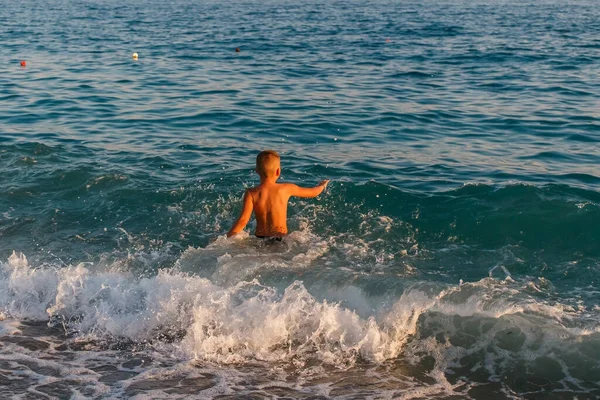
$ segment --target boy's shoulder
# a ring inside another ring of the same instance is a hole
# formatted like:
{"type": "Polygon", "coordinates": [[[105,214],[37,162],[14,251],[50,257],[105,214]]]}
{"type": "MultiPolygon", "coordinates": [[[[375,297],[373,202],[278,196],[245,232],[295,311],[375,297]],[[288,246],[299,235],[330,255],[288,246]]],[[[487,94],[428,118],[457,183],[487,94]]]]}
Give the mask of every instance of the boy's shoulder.
{"type": "Polygon", "coordinates": [[[281,183],[276,183],[276,187],[280,190],[290,190],[298,186],[296,184],[283,182],[281,183]]]}
{"type": "Polygon", "coordinates": [[[276,183],[270,184],[267,186],[263,184],[260,184],[256,186],[247,188],[246,190],[248,191],[253,190],[259,190],[267,188],[276,187],[276,188],[293,187],[298,186],[292,183],[282,182],[278,182],[276,183]]]}
{"type": "Polygon", "coordinates": [[[284,183],[278,183],[272,184],[268,186],[262,185],[263,184],[253,187],[247,188],[245,192],[249,192],[253,194],[263,191],[270,191],[274,190],[278,191],[283,190],[289,190],[294,188],[298,186],[292,183],[288,183],[282,182],[284,183]]]}

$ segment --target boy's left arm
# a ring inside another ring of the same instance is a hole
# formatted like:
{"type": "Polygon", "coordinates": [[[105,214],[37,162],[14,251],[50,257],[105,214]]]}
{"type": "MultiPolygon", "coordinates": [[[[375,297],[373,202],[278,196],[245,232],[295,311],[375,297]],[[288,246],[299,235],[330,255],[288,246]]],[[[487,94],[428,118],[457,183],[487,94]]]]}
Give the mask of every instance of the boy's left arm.
{"type": "Polygon", "coordinates": [[[317,186],[309,188],[301,187],[294,184],[287,184],[288,192],[291,196],[306,198],[313,198],[318,196],[327,186],[330,180],[322,180],[317,186]]]}
{"type": "Polygon", "coordinates": [[[230,237],[240,232],[244,229],[248,222],[252,214],[253,209],[253,205],[252,198],[248,190],[246,190],[243,199],[243,206],[242,211],[239,217],[230,230],[227,234],[227,237],[230,237]]]}

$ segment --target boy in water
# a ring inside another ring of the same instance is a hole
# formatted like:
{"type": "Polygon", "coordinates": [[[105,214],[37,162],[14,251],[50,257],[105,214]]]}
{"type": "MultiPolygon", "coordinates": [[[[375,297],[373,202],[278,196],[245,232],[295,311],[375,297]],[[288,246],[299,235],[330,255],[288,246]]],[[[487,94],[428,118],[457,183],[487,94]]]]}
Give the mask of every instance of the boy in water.
{"type": "Polygon", "coordinates": [[[271,150],[267,150],[259,153],[256,159],[256,171],[260,177],[260,185],[246,190],[243,199],[243,206],[241,215],[227,234],[230,237],[242,231],[248,222],[253,211],[257,222],[255,235],[260,238],[280,238],[287,234],[287,206],[290,196],[309,198],[317,197],[325,188],[330,180],[321,181],[317,186],[310,188],[305,188],[289,183],[276,183],[280,176],[280,158],[277,152],[271,150]]]}

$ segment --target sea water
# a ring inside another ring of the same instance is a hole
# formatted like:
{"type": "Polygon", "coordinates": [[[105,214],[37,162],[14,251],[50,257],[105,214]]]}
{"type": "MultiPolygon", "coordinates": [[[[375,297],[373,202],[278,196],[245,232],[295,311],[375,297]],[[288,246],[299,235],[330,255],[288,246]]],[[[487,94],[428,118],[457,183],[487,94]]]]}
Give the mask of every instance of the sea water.
{"type": "Polygon", "coordinates": [[[207,398],[594,399],[600,396],[600,10],[597,1],[386,1],[203,1],[3,1],[0,11],[0,393],[1,398],[207,398]],[[224,235],[240,211],[243,190],[259,182],[252,165],[258,151],[269,148],[281,152],[282,180],[308,186],[328,177],[332,183],[318,199],[292,199],[289,206],[290,235],[281,243],[268,244],[246,233],[227,240],[224,235]]]}

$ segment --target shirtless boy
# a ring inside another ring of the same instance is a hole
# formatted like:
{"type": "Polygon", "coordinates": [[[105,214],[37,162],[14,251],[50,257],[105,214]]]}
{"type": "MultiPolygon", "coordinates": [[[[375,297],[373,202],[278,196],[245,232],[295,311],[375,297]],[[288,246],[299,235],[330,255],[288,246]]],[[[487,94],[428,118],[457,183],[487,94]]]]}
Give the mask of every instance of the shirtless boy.
{"type": "Polygon", "coordinates": [[[246,190],[243,199],[243,206],[241,215],[227,234],[230,237],[242,231],[248,222],[254,210],[257,223],[255,235],[260,238],[276,237],[280,238],[288,233],[287,226],[287,206],[290,196],[309,198],[317,197],[325,188],[330,180],[324,180],[314,187],[310,188],[305,188],[289,183],[277,183],[281,173],[280,164],[280,158],[277,152],[271,150],[267,150],[259,153],[256,159],[256,171],[260,177],[260,185],[246,190]]]}

